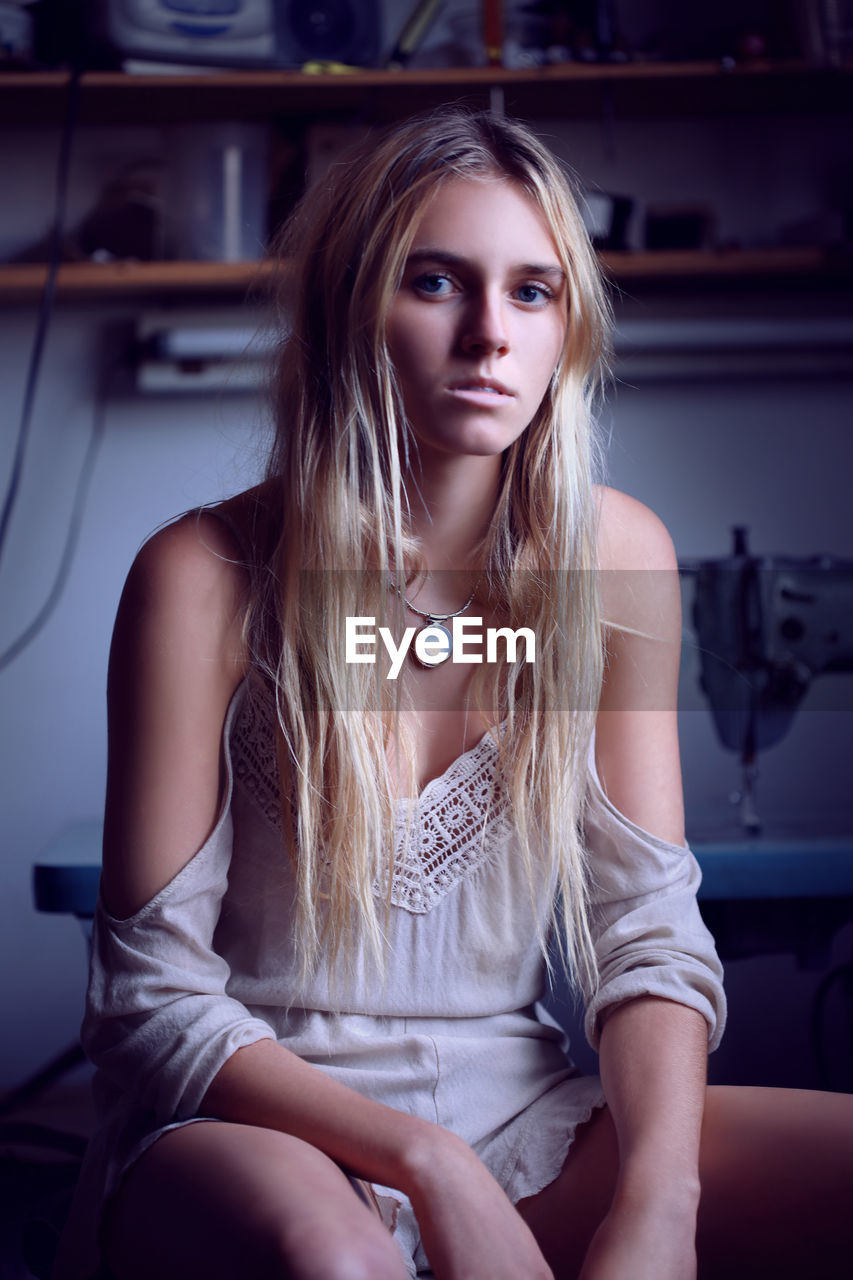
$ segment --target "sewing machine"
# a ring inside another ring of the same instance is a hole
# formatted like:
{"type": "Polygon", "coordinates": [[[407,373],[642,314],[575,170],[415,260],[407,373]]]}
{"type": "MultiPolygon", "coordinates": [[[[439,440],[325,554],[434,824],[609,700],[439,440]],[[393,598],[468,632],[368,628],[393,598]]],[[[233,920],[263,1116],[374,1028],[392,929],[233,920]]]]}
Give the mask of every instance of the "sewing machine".
{"type": "Polygon", "coordinates": [[[746,834],[757,834],[763,826],[754,803],[758,753],[778,743],[786,735],[813,680],[824,673],[853,672],[853,561],[830,556],[799,557],[751,555],[748,546],[748,530],[740,525],[733,530],[734,546],[729,557],[680,564],[680,570],[694,578],[693,620],[699,647],[701,687],[709,703],[717,735],[724,748],[739,754],[743,781],[738,796],[741,824],[746,834]]]}

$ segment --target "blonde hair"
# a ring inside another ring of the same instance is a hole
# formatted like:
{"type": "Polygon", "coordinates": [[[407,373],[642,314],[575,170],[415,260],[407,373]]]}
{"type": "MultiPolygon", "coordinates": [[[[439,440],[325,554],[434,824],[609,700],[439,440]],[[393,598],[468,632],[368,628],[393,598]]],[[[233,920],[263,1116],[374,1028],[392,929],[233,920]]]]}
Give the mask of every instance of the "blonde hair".
{"type": "Polygon", "coordinates": [[[602,678],[602,646],[595,576],[595,514],[593,484],[599,461],[591,408],[609,335],[609,310],[597,263],[565,175],[551,154],[524,127],[491,116],[447,109],[409,121],[365,143],[303,198],[279,240],[283,334],[274,385],[277,428],[265,490],[271,496],[256,533],[261,551],[247,631],[254,665],[275,688],[286,840],[297,878],[296,931],[307,976],[323,953],[346,968],[360,949],[383,955],[382,893],[390,905],[393,802],[386,748],[389,732],[400,726],[401,682],[386,681],[382,666],[350,665],[341,660],[345,618],[365,615],[388,620],[396,599],[387,583],[406,584],[420,565],[418,547],[407,529],[404,483],[409,443],[403,404],[385,339],[385,317],[400,280],[421,212],[446,181],[499,176],[513,182],[538,206],[550,230],[568,282],[569,312],[565,350],[534,420],[502,458],[502,479],[493,523],[481,550],[491,599],[504,617],[535,629],[537,663],[507,666],[501,696],[495,695],[494,719],[501,722],[496,773],[510,806],[532,893],[560,889],[552,914],[565,965],[586,993],[595,987],[595,962],[587,923],[586,878],[580,823],[589,741],[602,678]]]}

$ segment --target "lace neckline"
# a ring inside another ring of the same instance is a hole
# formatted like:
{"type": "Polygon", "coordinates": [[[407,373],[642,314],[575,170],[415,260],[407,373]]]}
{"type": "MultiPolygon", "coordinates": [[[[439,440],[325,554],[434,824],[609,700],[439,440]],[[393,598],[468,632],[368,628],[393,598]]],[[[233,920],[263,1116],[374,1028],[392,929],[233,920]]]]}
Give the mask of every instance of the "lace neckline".
{"type": "MultiPolygon", "coordinates": [[[[373,887],[376,896],[387,900],[390,891],[390,903],[414,914],[425,914],[476,869],[493,858],[512,831],[507,798],[495,776],[497,746],[494,725],[485,731],[474,745],[454,759],[443,773],[429,780],[417,797],[396,797],[393,809],[393,840],[390,848],[380,852],[373,887]]],[[[235,779],[251,798],[256,809],[276,832],[281,831],[281,813],[277,772],[274,711],[268,699],[246,696],[232,729],[229,745],[235,779]]]]}
{"type": "Polygon", "coordinates": [[[484,752],[490,757],[495,755],[497,748],[495,734],[503,731],[506,720],[497,725],[489,725],[471,747],[461,753],[439,774],[428,780],[416,796],[399,796],[394,799],[395,810],[407,810],[411,807],[418,808],[424,805],[432,791],[441,789],[442,784],[451,785],[458,775],[466,776],[472,762],[484,752]]]}

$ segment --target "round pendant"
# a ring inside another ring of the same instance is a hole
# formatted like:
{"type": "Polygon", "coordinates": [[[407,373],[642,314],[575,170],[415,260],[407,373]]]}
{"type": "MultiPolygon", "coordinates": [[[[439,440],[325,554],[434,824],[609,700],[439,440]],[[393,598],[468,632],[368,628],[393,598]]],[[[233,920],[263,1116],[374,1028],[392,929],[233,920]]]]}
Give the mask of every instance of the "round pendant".
{"type": "Polygon", "coordinates": [[[445,626],[436,622],[429,622],[417,631],[411,651],[414,661],[423,668],[429,668],[441,665],[451,657],[453,640],[451,631],[445,626]]]}

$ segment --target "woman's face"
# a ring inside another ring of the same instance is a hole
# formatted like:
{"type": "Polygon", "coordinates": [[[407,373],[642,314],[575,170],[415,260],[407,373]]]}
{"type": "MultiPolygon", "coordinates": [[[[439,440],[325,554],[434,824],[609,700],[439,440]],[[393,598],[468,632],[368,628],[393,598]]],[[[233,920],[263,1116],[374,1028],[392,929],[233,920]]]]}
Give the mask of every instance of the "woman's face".
{"type": "Polygon", "coordinates": [[[511,181],[497,177],[480,180],[452,180],[440,189],[420,218],[401,283],[389,309],[386,325],[387,342],[400,384],[408,420],[425,462],[430,454],[497,456],[527,428],[544,396],[564,347],[567,321],[567,282],[550,232],[537,206],[511,181]]]}

